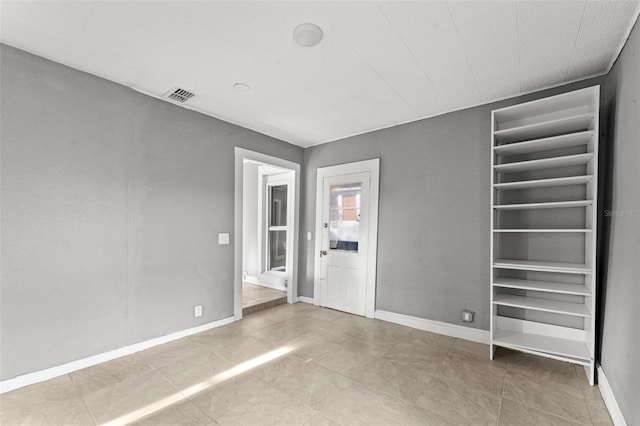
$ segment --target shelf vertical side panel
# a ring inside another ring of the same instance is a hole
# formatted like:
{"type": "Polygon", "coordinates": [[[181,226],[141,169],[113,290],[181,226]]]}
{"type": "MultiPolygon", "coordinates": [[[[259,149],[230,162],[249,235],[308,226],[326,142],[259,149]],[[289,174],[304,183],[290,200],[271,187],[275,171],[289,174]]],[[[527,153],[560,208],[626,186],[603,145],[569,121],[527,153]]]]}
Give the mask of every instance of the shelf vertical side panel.
{"type": "Polygon", "coordinates": [[[489,251],[490,255],[489,274],[490,298],[489,302],[490,306],[490,359],[493,360],[495,351],[495,347],[493,343],[494,339],[494,333],[496,324],[497,306],[494,305],[493,300],[495,294],[495,290],[493,284],[496,272],[492,266],[495,259],[497,247],[493,247],[497,237],[493,231],[497,220],[499,219],[499,211],[492,208],[496,203],[496,194],[497,190],[494,187],[495,180],[497,172],[494,169],[497,154],[494,151],[494,146],[496,146],[495,132],[496,126],[496,116],[495,111],[491,111],[491,139],[490,152],[491,156],[490,163],[491,176],[490,187],[490,205],[489,203],[490,213],[490,247],[489,251]]]}

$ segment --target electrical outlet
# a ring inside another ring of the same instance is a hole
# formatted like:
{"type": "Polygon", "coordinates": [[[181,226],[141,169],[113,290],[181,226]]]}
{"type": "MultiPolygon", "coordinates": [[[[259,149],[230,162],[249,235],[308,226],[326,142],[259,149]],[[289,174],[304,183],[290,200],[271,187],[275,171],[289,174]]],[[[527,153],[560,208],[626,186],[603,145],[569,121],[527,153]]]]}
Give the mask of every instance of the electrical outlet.
{"type": "Polygon", "coordinates": [[[203,308],[202,305],[196,305],[198,306],[194,306],[194,317],[201,317],[203,312],[203,308]]]}
{"type": "Polygon", "coordinates": [[[469,310],[463,310],[461,313],[461,318],[463,322],[473,322],[474,320],[474,312],[469,310]]]}

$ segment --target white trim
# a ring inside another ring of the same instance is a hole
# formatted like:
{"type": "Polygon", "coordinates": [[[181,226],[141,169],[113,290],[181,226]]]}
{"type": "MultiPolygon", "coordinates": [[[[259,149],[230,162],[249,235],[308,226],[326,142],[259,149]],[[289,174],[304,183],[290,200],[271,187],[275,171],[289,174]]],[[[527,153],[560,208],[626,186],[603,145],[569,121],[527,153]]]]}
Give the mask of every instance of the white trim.
{"type": "Polygon", "coordinates": [[[452,324],[401,314],[385,311],[375,310],[375,318],[381,320],[395,323],[425,331],[432,332],[488,345],[490,341],[490,334],[488,330],[483,330],[452,324]]]}
{"type": "Polygon", "coordinates": [[[82,369],[106,362],[175,340],[234,322],[235,318],[232,316],[226,318],[156,338],[137,343],[110,351],[67,363],[54,367],[18,376],[12,379],[5,380],[0,382],[0,394],[5,393],[26,386],[64,375],[82,369]]]}
{"type": "Polygon", "coordinates": [[[314,304],[314,299],[310,297],[302,296],[298,296],[297,301],[300,302],[311,304],[314,304]]]}
{"type": "Polygon", "coordinates": [[[266,164],[294,171],[294,178],[292,184],[291,193],[295,195],[294,207],[293,248],[293,255],[292,266],[288,272],[287,302],[291,304],[297,301],[298,271],[299,244],[298,239],[299,234],[300,200],[300,164],[279,158],[235,146],[234,154],[235,158],[234,222],[234,315],[237,320],[242,319],[242,284],[243,270],[242,266],[243,222],[243,164],[245,160],[266,164]]]}
{"type": "Polygon", "coordinates": [[[627,422],[625,420],[609,383],[601,366],[597,366],[598,386],[603,399],[615,426],[627,426],[627,422]]]}
{"type": "Polygon", "coordinates": [[[324,178],[329,177],[366,172],[370,172],[369,231],[368,242],[365,314],[366,318],[374,318],[375,312],[376,278],[378,226],[380,157],[367,160],[319,168],[317,169],[316,192],[315,240],[314,255],[314,305],[320,306],[320,287],[321,265],[317,257],[322,247],[322,223],[323,206],[322,199],[324,188],[324,178]]]}
{"type": "Polygon", "coordinates": [[[243,283],[244,282],[257,285],[262,285],[258,279],[257,277],[248,275],[243,279],[243,283]]]}

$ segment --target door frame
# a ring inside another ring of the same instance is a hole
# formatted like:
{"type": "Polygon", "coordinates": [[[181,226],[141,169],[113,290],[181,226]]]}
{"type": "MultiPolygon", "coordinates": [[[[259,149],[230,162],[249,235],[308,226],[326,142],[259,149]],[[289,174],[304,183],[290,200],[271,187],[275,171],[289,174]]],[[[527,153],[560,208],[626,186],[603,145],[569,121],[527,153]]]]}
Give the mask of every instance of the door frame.
{"type": "Polygon", "coordinates": [[[315,248],[313,256],[314,262],[314,305],[320,306],[320,288],[321,266],[319,255],[322,245],[322,219],[324,178],[366,172],[370,173],[369,240],[367,252],[366,288],[365,301],[365,317],[374,319],[376,290],[377,252],[378,219],[379,201],[379,180],[380,158],[319,168],[317,170],[316,191],[315,248]]]}
{"type": "Polygon", "coordinates": [[[234,316],[236,321],[242,319],[242,271],[243,219],[243,172],[244,160],[250,160],[292,170],[294,174],[291,190],[294,195],[293,230],[292,264],[288,274],[287,302],[291,304],[297,302],[298,276],[298,268],[300,200],[300,164],[279,158],[235,146],[234,152],[235,161],[234,221],[234,316]]]}

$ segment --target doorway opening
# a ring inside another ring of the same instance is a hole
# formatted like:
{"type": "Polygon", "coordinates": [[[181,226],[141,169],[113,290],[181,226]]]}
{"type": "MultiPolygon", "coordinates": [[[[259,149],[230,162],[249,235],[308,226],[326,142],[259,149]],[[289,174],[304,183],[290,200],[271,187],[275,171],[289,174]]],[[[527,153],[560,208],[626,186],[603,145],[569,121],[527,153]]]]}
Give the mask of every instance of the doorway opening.
{"type": "Polygon", "coordinates": [[[295,163],[236,147],[235,235],[234,312],[236,319],[240,319],[245,315],[285,303],[295,303],[297,299],[297,270],[298,248],[297,240],[299,221],[299,178],[300,166],[295,163]]]}

